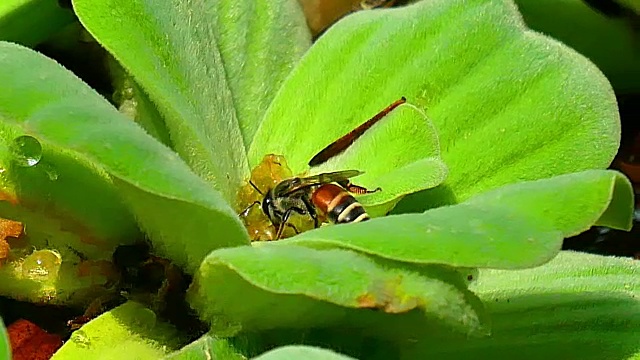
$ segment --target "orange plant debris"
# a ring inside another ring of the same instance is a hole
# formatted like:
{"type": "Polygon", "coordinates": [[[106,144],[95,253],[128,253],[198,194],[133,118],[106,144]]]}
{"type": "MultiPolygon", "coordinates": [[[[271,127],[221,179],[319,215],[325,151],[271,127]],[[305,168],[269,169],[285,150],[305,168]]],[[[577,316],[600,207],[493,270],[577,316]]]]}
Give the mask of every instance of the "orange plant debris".
{"type": "Polygon", "coordinates": [[[8,241],[7,242],[7,237],[17,238],[21,235],[23,231],[23,227],[22,223],[6,219],[0,218],[0,265],[5,263],[9,255],[11,247],[8,241]]]}

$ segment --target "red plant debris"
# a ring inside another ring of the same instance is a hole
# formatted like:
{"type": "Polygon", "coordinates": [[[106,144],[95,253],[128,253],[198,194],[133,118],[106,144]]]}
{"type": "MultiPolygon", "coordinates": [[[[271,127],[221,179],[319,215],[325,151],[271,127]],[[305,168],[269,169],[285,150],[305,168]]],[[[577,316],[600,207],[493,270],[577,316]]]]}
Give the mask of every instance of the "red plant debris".
{"type": "Polygon", "coordinates": [[[50,334],[35,324],[25,319],[20,319],[11,324],[7,329],[12,351],[12,360],[45,360],[50,359],[57,350],[62,346],[63,342],[61,337],[54,334],[50,334]]]}

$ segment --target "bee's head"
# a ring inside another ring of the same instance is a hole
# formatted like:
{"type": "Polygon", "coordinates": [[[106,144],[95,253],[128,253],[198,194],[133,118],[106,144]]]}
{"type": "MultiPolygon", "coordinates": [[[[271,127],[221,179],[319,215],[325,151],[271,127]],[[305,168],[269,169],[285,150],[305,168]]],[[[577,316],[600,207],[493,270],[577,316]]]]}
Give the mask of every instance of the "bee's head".
{"type": "Polygon", "coordinates": [[[276,223],[278,219],[276,215],[276,211],[274,201],[273,194],[273,190],[268,190],[262,202],[262,209],[266,216],[274,223],[276,223]]]}

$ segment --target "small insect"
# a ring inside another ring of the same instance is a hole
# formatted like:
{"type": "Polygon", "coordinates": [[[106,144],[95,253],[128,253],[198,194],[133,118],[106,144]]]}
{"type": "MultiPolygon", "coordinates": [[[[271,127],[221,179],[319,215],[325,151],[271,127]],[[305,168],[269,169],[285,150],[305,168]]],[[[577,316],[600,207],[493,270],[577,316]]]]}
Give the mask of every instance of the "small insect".
{"type": "Polygon", "coordinates": [[[305,177],[296,177],[284,180],[279,183],[273,188],[264,193],[252,183],[256,191],[264,196],[262,202],[256,201],[244,210],[240,215],[245,216],[254,205],[261,205],[263,212],[277,228],[276,240],[280,238],[285,227],[289,226],[298,234],[298,229],[289,222],[291,216],[295,213],[309,216],[313,219],[314,227],[318,227],[320,222],[316,210],[320,210],[321,214],[326,216],[332,223],[342,223],[366,221],[369,217],[365,210],[349,192],[360,194],[373,193],[382,189],[369,190],[365,188],[351,183],[349,179],[363,173],[357,170],[346,170],[334,172],[324,173],[305,177]],[[341,186],[333,184],[334,182],[341,186]]]}
{"type": "MultiPolygon", "coordinates": [[[[247,204],[261,203],[265,196],[255,189],[270,189],[274,187],[283,180],[292,178],[294,175],[288,166],[286,159],[282,156],[271,154],[267,154],[257,166],[252,169],[248,182],[240,188],[237,194],[236,206],[239,214],[246,208],[247,204]]],[[[254,241],[268,241],[275,240],[277,229],[267,216],[257,207],[246,212],[241,218],[253,242],[254,241]]],[[[313,220],[309,217],[303,217],[297,216],[292,218],[290,222],[296,228],[301,231],[309,230],[313,228],[313,220]]],[[[284,230],[282,236],[283,238],[295,235],[293,227],[287,226],[284,230]]]]}
{"type": "MultiPolygon", "coordinates": [[[[290,221],[292,215],[296,214],[309,216],[313,221],[314,228],[318,227],[320,222],[319,215],[326,217],[331,223],[345,223],[367,221],[369,217],[364,208],[350,193],[362,195],[382,191],[379,187],[374,190],[369,190],[363,187],[351,183],[349,179],[362,174],[359,170],[343,170],[302,177],[294,177],[282,179],[266,191],[262,191],[250,179],[249,184],[262,197],[262,201],[255,200],[239,214],[244,220],[255,205],[260,205],[263,212],[276,229],[275,239],[269,235],[268,240],[276,240],[280,239],[286,227],[291,228],[296,234],[300,232],[290,221]]],[[[309,162],[309,166],[313,167],[321,164],[344,151],[369,129],[385,116],[398,106],[406,102],[406,98],[402,97],[353,130],[327,146],[313,157],[309,162]]],[[[264,159],[269,159],[275,155],[269,155],[264,159]]]]}
{"type": "Polygon", "coordinates": [[[406,102],[406,98],[403,96],[362,124],[327,146],[319,152],[309,161],[308,165],[312,167],[322,164],[331,158],[341,153],[351,145],[369,129],[398,106],[406,102]]]}

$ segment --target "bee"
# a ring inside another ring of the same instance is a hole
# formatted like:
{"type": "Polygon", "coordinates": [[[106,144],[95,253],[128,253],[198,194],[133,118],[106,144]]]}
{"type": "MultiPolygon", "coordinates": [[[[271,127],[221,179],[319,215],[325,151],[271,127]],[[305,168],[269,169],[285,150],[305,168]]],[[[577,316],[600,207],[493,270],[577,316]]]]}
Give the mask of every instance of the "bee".
{"type": "Polygon", "coordinates": [[[250,182],[254,189],[263,196],[263,200],[254,202],[242,212],[240,216],[245,216],[253,206],[260,205],[264,213],[275,226],[277,230],[275,240],[280,239],[282,233],[286,226],[290,227],[298,234],[298,229],[289,222],[291,216],[295,214],[310,216],[314,223],[314,229],[320,226],[318,210],[333,223],[361,222],[370,219],[363,206],[348,192],[360,194],[374,193],[382,189],[369,190],[365,188],[351,183],[349,179],[364,173],[357,170],[345,170],[302,177],[296,177],[283,180],[270,190],[263,192],[250,182]]]}
{"type": "MultiPolygon", "coordinates": [[[[372,190],[351,183],[350,179],[364,173],[358,170],[344,170],[302,177],[294,177],[281,180],[272,188],[262,192],[250,179],[249,183],[257,193],[262,196],[262,201],[254,201],[240,213],[241,217],[246,218],[253,207],[257,205],[261,206],[263,212],[276,229],[275,240],[281,239],[285,227],[290,227],[297,234],[301,232],[289,221],[293,214],[309,216],[313,221],[314,228],[320,227],[319,215],[326,217],[331,223],[354,223],[371,219],[364,208],[350,193],[361,195],[372,193],[383,190],[379,187],[372,190]]],[[[310,167],[318,166],[333,157],[343,152],[369,129],[394,109],[407,101],[402,97],[359,126],[330,144],[315,155],[309,162],[310,167]]]]}
{"type": "MultiPolygon", "coordinates": [[[[239,214],[249,204],[256,203],[260,204],[265,196],[256,190],[256,188],[268,190],[274,187],[283,180],[291,178],[295,176],[289,168],[285,158],[279,155],[267,154],[263,159],[256,167],[252,169],[251,174],[246,184],[241,187],[238,192],[236,206],[239,214]]],[[[275,226],[259,207],[255,207],[253,210],[245,212],[241,218],[243,221],[253,241],[270,241],[275,239],[277,230],[275,226]]],[[[309,217],[303,217],[295,216],[291,222],[298,230],[305,231],[313,228],[313,220],[309,217]]],[[[287,226],[284,230],[282,237],[287,237],[295,235],[293,227],[287,226]]]]}

